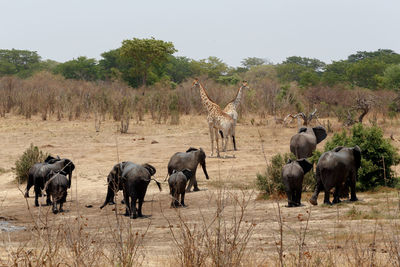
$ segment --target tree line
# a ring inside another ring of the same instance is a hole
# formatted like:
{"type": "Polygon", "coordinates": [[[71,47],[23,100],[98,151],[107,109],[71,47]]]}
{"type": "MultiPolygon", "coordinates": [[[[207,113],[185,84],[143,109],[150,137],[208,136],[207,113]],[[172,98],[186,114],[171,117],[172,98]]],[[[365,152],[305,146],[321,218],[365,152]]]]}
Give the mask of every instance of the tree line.
{"type": "Polygon", "coordinates": [[[250,70],[258,75],[264,75],[283,83],[295,82],[302,87],[343,85],[349,88],[360,87],[373,90],[386,89],[397,91],[400,86],[400,55],[389,49],[380,49],[372,52],[360,51],[350,55],[344,60],[334,61],[329,64],[317,59],[295,56],[291,56],[279,64],[273,64],[267,60],[255,57],[249,57],[242,60],[240,67],[230,67],[216,56],[211,56],[206,59],[196,60],[181,56],[173,56],[177,51],[172,42],[167,42],[153,38],[145,39],[134,38],[122,41],[121,47],[102,53],[100,60],[83,56],[61,63],[51,60],[42,60],[37,52],[28,50],[4,49],[0,50],[0,76],[15,75],[21,78],[27,78],[40,71],[47,71],[64,76],[67,79],[94,81],[100,80],[123,81],[134,88],[152,85],[158,82],[169,82],[173,87],[187,79],[196,76],[205,76],[222,84],[237,84],[245,75],[250,70]]]}

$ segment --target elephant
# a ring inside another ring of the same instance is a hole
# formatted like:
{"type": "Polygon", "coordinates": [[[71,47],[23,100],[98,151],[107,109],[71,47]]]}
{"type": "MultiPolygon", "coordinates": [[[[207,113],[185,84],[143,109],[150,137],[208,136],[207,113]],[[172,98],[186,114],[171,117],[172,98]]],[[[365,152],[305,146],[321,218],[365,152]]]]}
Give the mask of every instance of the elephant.
{"type": "Polygon", "coordinates": [[[44,188],[46,192],[47,196],[51,196],[53,206],[52,211],[55,215],[59,212],[63,212],[64,211],[62,207],[64,202],[66,202],[67,192],[69,182],[65,172],[61,171],[57,173],[52,170],[51,170],[47,176],[47,181],[44,187],[44,188]],[[59,204],[59,209],[57,209],[57,204],[59,204]]]}
{"type": "Polygon", "coordinates": [[[49,155],[44,161],[44,162],[34,164],[29,170],[28,173],[27,184],[25,194],[25,198],[29,198],[29,192],[30,188],[34,185],[34,181],[33,176],[36,171],[36,170],[40,169],[40,167],[47,163],[53,163],[58,160],[60,160],[59,156],[56,157],[56,158],[49,155]]]}
{"type": "MultiPolygon", "coordinates": [[[[38,163],[33,165],[29,170],[27,188],[26,187],[25,197],[29,197],[29,190],[32,185],[34,185],[35,197],[35,206],[39,206],[38,197],[42,195],[42,190],[44,186],[47,181],[48,174],[52,171],[56,172],[63,171],[68,175],[68,188],[70,188],[72,175],[72,172],[75,168],[75,166],[71,160],[63,158],[63,159],[58,158],[54,158],[48,160],[43,163],[38,163]]],[[[49,205],[51,202],[48,194],[46,202],[49,205]]]]}
{"type": "Polygon", "coordinates": [[[303,159],[293,160],[289,159],[286,165],[283,166],[282,171],[282,179],[285,186],[286,192],[288,199],[288,207],[301,206],[301,199],[302,187],[303,179],[305,174],[312,169],[313,165],[307,159],[303,159]]]}
{"type": "Polygon", "coordinates": [[[326,204],[332,204],[329,199],[331,189],[335,187],[333,203],[339,203],[340,201],[339,197],[343,187],[344,186],[350,187],[351,195],[350,201],[357,201],[355,189],[358,170],[361,164],[361,150],[357,145],[353,147],[346,147],[340,146],[333,149],[322,154],[318,161],[316,169],[316,178],[317,182],[314,193],[310,199],[310,203],[317,206],[317,201],[318,195],[321,190],[325,191],[324,202],[326,204]]]}
{"type": "Polygon", "coordinates": [[[187,182],[192,177],[192,173],[189,169],[185,169],[181,171],[179,171],[173,170],[171,175],[168,180],[170,191],[170,193],[173,199],[171,203],[171,207],[175,208],[179,206],[185,207],[184,200],[185,194],[185,190],[187,182]],[[179,194],[181,196],[181,200],[179,203],[179,194]]]}
{"type": "Polygon", "coordinates": [[[199,191],[196,178],[196,172],[199,162],[207,179],[209,178],[206,168],[206,161],[205,163],[206,154],[202,148],[199,149],[190,147],[186,152],[178,152],[173,155],[170,159],[168,166],[168,175],[171,175],[173,170],[180,171],[185,170],[183,169],[188,169],[192,172],[192,176],[186,189],[186,192],[190,192],[191,187],[194,186],[194,191],[199,191]]]}
{"type": "Polygon", "coordinates": [[[291,138],[290,143],[290,150],[296,157],[298,159],[311,157],[313,152],[316,148],[316,145],[326,138],[327,134],[325,128],[322,126],[317,126],[312,128],[310,127],[301,127],[298,133],[291,138]]]}
{"type": "Polygon", "coordinates": [[[142,206],[147,189],[150,180],[154,180],[161,192],[161,187],[160,183],[151,177],[156,173],[156,169],[151,165],[146,163],[142,165],[127,161],[115,165],[108,176],[108,189],[106,199],[103,205],[100,207],[101,209],[109,203],[113,203],[115,192],[122,189],[123,191],[124,199],[126,207],[126,211],[125,215],[133,219],[138,217],[142,217],[142,206]],[[136,210],[136,203],[138,199],[138,207],[136,210]]]}

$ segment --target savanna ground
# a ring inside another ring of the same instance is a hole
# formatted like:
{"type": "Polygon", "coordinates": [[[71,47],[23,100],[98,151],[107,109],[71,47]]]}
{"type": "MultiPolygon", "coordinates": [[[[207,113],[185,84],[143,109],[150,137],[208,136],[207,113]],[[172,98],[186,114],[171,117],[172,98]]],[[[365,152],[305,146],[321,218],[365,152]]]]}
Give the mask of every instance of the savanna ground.
{"type": "MultiPolygon", "coordinates": [[[[0,119],[0,139],[2,143],[0,158],[0,219],[16,226],[24,226],[25,230],[10,232],[0,232],[0,265],[51,265],[64,264],[77,266],[96,265],[119,265],[172,266],[190,259],[209,265],[231,265],[240,261],[242,265],[320,265],[338,266],[367,265],[400,265],[399,217],[400,199],[397,191],[386,189],[375,192],[358,193],[359,201],[354,203],[346,202],[332,206],[322,205],[323,192],[319,198],[319,205],[315,207],[307,203],[311,193],[302,193],[303,206],[295,208],[286,208],[286,198],[264,200],[255,187],[257,173],[263,173],[269,159],[277,153],[289,152],[289,139],[296,131],[296,125],[290,128],[275,124],[273,119],[254,119],[250,116],[239,122],[236,130],[238,151],[232,151],[230,142],[224,158],[210,158],[210,138],[205,116],[181,116],[179,125],[155,124],[149,119],[131,125],[127,134],[119,134],[118,129],[119,124],[109,120],[102,123],[100,132],[96,132],[93,119],[70,121],[57,121],[51,118],[44,122],[39,116],[28,120],[12,115],[0,119]],[[206,180],[200,167],[196,172],[201,191],[186,194],[187,208],[171,209],[168,185],[163,183],[163,191],[159,192],[154,183],[150,183],[143,207],[144,218],[133,220],[123,216],[124,206],[120,204],[99,209],[106,196],[106,178],[113,165],[120,161],[128,161],[153,164],[157,170],[155,177],[163,182],[167,171],[167,164],[172,154],[179,151],[185,151],[190,147],[202,147],[207,153],[206,162],[210,180],[206,180]],[[50,208],[46,206],[34,207],[33,189],[28,200],[23,197],[24,183],[18,189],[12,169],[20,156],[32,143],[46,152],[73,160],[76,166],[64,213],[53,215],[50,208]],[[194,251],[195,255],[191,255],[188,251],[194,251]]],[[[386,120],[382,126],[386,137],[400,138],[399,122],[386,120]]],[[[337,131],[342,127],[334,121],[332,130],[337,131]]],[[[399,148],[399,142],[395,140],[394,145],[399,148]]],[[[323,143],[318,146],[322,150],[323,143]]]]}

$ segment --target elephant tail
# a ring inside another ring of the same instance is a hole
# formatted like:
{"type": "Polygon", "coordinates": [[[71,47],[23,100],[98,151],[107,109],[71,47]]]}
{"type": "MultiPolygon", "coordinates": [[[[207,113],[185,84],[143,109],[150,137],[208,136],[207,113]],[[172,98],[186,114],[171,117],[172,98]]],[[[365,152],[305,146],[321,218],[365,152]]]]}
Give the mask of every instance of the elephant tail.
{"type": "Polygon", "coordinates": [[[151,178],[152,181],[153,179],[156,183],[160,191],[162,191],[161,184],[161,183],[156,180],[157,179],[151,178]]]}

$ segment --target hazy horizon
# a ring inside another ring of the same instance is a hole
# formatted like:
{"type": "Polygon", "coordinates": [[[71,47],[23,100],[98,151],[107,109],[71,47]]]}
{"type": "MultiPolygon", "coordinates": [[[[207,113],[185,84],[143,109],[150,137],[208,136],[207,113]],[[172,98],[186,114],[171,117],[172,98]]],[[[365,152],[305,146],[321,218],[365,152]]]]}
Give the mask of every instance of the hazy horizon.
{"type": "Polygon", "coordinates": [[[154,38],[172,42],[177,50],[176,56],[184,56],[197,60],[215,56],[231,66],[237,67],[244,58],[251,57],[265,58],[276,64],[281,62],[290,56],[316,58],[327,63],[336,60],[346,59],[348,55],[361,51],[374,51],[378,49],[391,49],[400,53],[400,37],[393,30],[400,22],[400,18],[397,14],[400,3],[391,0],[375,1],[319,1],[315,0],[303,1],[288,0],[280,1],[229,1],[225,0],[215,1],[206,0],[195,4],[189,1],[150,1],[137,3],[126,0],[109,2],[104,0],[79,2],[75,0],[64,2],[45,0],[32,1],[22,0],[20,1],[0,2],[0,7],[3,11],[0,22],[4,26],[0,28],[1,40],[1,49],[23,49],[35,51],[45,60],[50,59],[63,62],[82,56],[100,59],[101,53],[120,47],[123,40],[135,38],[154,38]]]}

